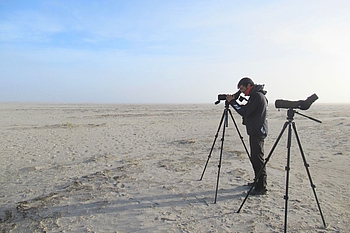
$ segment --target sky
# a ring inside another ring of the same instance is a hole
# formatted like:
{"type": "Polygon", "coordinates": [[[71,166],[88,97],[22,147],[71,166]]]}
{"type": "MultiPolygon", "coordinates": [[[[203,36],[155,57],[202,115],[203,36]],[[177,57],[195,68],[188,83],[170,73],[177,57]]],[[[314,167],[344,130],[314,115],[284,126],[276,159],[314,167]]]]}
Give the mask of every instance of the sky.
{"type": "Polygon", "coordinates": [[[218,94],[236,93],[239,79],[248,76],[258,84],[264,84],[270,104],[277,99],[302,100],[315,93],[319,96],[318,103],[350,103],[349,85],[350,81],[350,0],[255,0],[179,0],[175,1],[153,0],[49,0],[0,0],[0,102],[115,103],[171,103],[215,103],[218,94]]]}

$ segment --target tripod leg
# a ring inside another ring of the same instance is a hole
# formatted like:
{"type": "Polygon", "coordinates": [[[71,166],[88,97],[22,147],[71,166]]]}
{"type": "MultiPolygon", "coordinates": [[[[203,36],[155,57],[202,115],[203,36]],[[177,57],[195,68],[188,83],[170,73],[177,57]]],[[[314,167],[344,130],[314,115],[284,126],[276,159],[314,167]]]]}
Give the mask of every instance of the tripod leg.
{"type": "MultiPolygon", "coordinates": [[[[225,132],[226,125],[225,127],[224,125],[223,130],[221,141],[220,158],[219,157],[218,171],[217,180],[215,196],[214,203],[215,205],[217,198],[217,194],[218,190],[219,182],[221,167],[222,158],[224,142],[225,132]]],[[[224,119],[225,117],[225,122],[227,122],[227,111],[224,112],[226,113],[224,119]]]]}
{"type": "Polygon", "coordinates": [[[200,182],[201,181],[203,177],[209,161],[211,157],[212,152],[216,142],[219,132],[225,117],[226,113],[226,108],[223,113],[220,121],[219,126],[216,133],[211,149],[209,154],[204,168],[202,174],[200,178],[200,182]]]}
{"type": "Polygon", "coordinates": [[[307,173],[313,192],[318,208],[323,222],[324,227],[326,228],[326,223],[320,206],[316,193],[315,189],[316,187],[313,182],[311,176],[309,169],[309,165],[306,160],[301,144],[301,142],[297,133],[296,127],[294,121],[293,123],[293,129],[295,133],[298,144],[300,151],[307,173]]]}
{"type": "Polygon", "coordinates": [[[248,197],[254,187],[254,186],[257,181],[257,179],[261,174],[264,168],[269,161],[274,151],[282,136],[285,130],[289,123],[290,122],[285,122],[285,123],[280,133],[273,146],[265,160],[265,161],[262,168],[260,170],[256,176],[254,180],[254,184],[251,186],[246,196],[237,212],[238,213],[240,212],[248,197]]]}
{"type": "Polygon", "coordinates": [[[229,112],[232,120],[235,126],[237,132],[241,140],[245,150],[250,160],[251,160],[250,155],[244,141],[242,136],[236,123],[232,114],[231,110],[229,108],[228,110],[229,112]]]}
{"type": "Polygon", "coordinates": [[[287,164],[285,168],[286,172],[286,180],[285,197],[284,195],[285,203],[285,211],[284,228],[284,232],[286,233],[287,231],[287,219],[288,207],[288,203],[289,195],[288,197],[289,187],[289,181],[290,163],[290,158],[291,140],[291,124],[289,124],[288,127],[287,152],[287,164]]]}

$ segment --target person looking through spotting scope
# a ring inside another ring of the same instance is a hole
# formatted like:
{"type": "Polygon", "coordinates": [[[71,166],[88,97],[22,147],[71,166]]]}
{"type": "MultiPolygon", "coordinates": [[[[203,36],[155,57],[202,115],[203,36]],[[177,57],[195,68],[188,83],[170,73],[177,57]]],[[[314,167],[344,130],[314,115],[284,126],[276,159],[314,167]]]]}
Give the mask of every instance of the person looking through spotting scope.
{"type": "MultiPolygon", "coordinates": [[[[238,90],[235,94],[226,96],[226,99],[236,112],[241,115],[243,119],[243,123],[246,127],[247,134],[249,135],[250,151],[251,156],[250,158],[255,175],[256,180],[254,189],[252,190],[251,195],[263,195],[267,193],[267,178],[266,167],[263,166],[264,164],[264,140],[267,136],[268,132],[267,115],[267,109],[268,101],[265,95],[267,93],[264,89],[264,85],[257,85],[248,77],[244,77],[239,82],[237,86],[238,90]],[[243,105],[240,104],[236,101],[242,93],[249,98],[247,103],[243,105]],[[259,177],[257,177],[259,171],[260,173],[259,177]],[[263,170],[260,172],[262,166],[263,170]]],[[[248,183],[248,185],[252,185],[255,183],[248,183]]]]}

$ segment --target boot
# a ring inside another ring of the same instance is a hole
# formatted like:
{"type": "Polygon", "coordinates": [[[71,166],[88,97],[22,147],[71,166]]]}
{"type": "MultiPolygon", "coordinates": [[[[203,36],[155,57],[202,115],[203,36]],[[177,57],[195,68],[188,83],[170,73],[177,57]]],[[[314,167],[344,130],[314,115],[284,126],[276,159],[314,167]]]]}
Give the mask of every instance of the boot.
{"type": "Polygon", "coordinates": [[[257,182],[254,189],[251,193],[251,195],[265,195],[267,192],[267,187],[266,189],[267,183],[267,176],[265,175],[263,175],[257,182]]]}

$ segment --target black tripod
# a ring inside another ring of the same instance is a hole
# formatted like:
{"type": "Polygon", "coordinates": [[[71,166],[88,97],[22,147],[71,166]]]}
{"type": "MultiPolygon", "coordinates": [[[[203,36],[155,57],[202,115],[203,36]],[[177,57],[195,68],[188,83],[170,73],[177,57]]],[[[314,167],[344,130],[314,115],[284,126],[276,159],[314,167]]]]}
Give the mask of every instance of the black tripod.
{"type": "Polygon", "coordinates": [[[217,180],[215,196],[214,203],[216,203],[219,181],[221,166],[223,150],[225,134],[225,128],[228,127],[228,113],[229,113],[238,133],[246,152],[250,160],[250,156],[246,146],[236,123],[234,119],[231,111],[229,108],[229,104],[226,100],[225,103],[225,108],[221,118],[219,126],[213,143],[208,157],[203,171],[200,179],[201,181],[203,177],[209,161],[219,133],[221,127],[223,123],[225,124],[223,128],[221,142],[220,157],[219,161],[218,170],[217,180]]]}
{"type": "Polygon", "coordinates": [[[287,166],[285,167],[286,173],[286,187],[284,199],[285,199],[285,211],[284,228],[284,232],[288,231],[287,230],[287,218],[288,198],[289,182],[290,160],[291,136],[292,132],[292,128],[293,128],[297,141],[299,148],[306,170],[313,192],[320,214],[325,228],[326,225],[316,193],[315,189],[316,187],[313,182],[310,173],[309,169],[309,165],[306,160],[301,144],[296,128],[294,121],[293,123],[294,114],[296,113],[300,115],[320,123],[323,123],[318,120],[308,116],[299,113],[292,108],[289,108],[287,114],[287,120],[284,125],[269,154],[265,160],[264,164],[257,175],[254,180],[254,185],[250,188],[237,213],[239,213],[257,181],[257,177],[259,177],[263,169],[268,162],[279,141],[288,126],[287,157],[287,166]]]}

